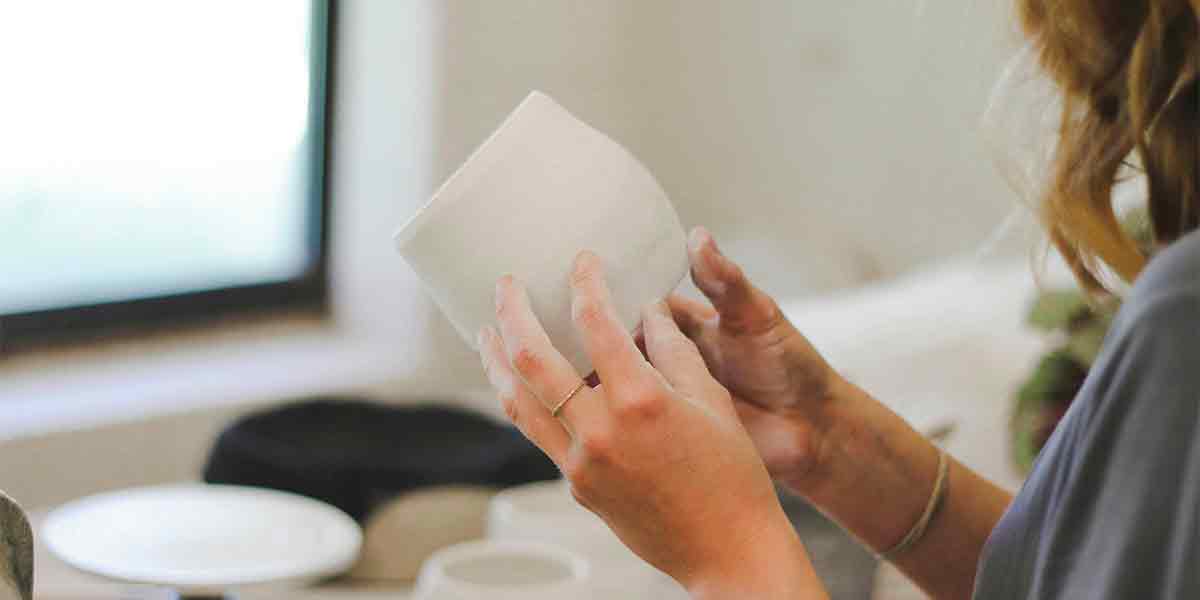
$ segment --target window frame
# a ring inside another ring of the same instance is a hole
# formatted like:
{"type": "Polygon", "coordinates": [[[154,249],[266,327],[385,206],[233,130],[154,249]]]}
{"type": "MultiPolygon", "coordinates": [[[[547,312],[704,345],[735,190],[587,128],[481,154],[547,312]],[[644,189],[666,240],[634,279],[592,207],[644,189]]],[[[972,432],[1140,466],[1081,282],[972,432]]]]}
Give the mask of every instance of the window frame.
{"type": "Polygon", "coordinates": [[[306,271],[287,281],[246,285],[78,306],[5,314],[0,314],[0,355],[14,350],[103,337],[117,331],[139,331],[197,325],[232,316],[281,311],[301,311],[320,316],[328,315],[328,286],[329,177],[336,39],[336,0],[310,0],[312,6],[311,47],[312,75],[309,85],[311,101],[308,119],[309,127],[315,137],[310,149],[310,177],[307,232],[309,248],[315,251],[314,260],[306,271]]]}

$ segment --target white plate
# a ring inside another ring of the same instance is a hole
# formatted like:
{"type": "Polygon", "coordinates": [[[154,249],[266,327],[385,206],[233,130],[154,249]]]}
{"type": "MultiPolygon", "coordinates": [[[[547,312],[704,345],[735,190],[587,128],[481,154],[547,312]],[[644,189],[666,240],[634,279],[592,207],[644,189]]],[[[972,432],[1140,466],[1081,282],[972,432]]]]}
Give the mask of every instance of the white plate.
{"type": "Polygon", "coordinates": [[[294,494],[258,488],[199,484],[183,484],[131,489],[95,495],[66,504],[48,515],[41,533],[50,551],[74,568],[119,580],[169,586],[187,592],[219,592],[229,588],[272,583],[309,581],[341,573],[350,567],[357,556],[363,536],[357,523],[341,511],[322,502],[294,494]]]}

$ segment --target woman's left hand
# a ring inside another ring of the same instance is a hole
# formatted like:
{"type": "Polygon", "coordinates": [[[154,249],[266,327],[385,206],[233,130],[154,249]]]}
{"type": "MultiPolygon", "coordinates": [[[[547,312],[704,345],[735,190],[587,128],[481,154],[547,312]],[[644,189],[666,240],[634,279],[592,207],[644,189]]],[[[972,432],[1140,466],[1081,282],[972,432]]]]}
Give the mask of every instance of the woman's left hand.
{"type": "Polygon", "coordinates": [[[603,518],[621,540],[643,559],[677,579],[697,597],[798,597],[805,592],[824,597],[804,550],[780,506],[768,474],[732,406],[730,395],[709,373],[695,345],[680,332],[665,303],[647,306],[642,319],[647,360],[616,316],[598,257],[586,251],[577,258],[571,278],[573,320],[603,384],[593,389],[584,385],[553,418],[549,409],[577,388],[583,379],[553,346],[532,310],[523,285],[507,276],[497,284],[496,303],[499,331],[487,327],[480,332],[479,348],[487,374],[512,422],[560,467],[579,502],[603,518]]]}

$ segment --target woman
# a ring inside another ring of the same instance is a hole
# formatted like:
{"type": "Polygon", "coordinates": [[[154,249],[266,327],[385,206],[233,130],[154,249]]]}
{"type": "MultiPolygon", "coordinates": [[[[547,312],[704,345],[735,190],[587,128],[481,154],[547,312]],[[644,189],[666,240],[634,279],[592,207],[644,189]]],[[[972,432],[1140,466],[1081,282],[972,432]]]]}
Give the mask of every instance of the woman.
{"type": "Polygon", "coordinates": [[[1051,179],[1043,192],[1042,213],[1050,238],[1086,288],[1104,295],[1102,272],[1135,282],[1089,379],[1016,499],[949,458],[871,396],[839,376],[701,229],[688,242],[693,278],[713,306],[678,298],[645,309],[643,326],[646,357],[614,316],[601,263],[590,253],[579,255],[572,279],[574,319],[603,384],[591,389],[549,343],[519,282],[506,278],[497,285],[498,328],[480,332],[484,365],[514,423],[561,467],[579,501],[602,517],[632,550],[682,583],[697,598],[825,598],[803,547],[776,500],[771,478],[804,496],[937,598],[1200,598],[1200,234],[1193,233],[1200,221],[1200,0],[1022,0],[1018,8],[1042,69],[1058,84],[1064,103],[1051,179]],[[1158,251],[1152,261],[1118,227],[1111,205],[1112,187],[1132,161],[1144,175],[1158,251]]]}

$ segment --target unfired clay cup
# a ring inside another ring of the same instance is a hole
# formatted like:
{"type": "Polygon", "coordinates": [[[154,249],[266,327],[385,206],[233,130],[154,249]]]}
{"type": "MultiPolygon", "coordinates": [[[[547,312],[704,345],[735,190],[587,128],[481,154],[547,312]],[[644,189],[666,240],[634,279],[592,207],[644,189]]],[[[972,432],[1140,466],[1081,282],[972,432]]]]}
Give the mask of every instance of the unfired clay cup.
{"type": "Polygon", "coordinates": [[[596,252],[602,258],[618,316],[630,332],[639,324],[642,306],[665,297],[678,285],[688,269],[685,233],[670,200],[653,176],[628,150],[580,120],[543,93],[532,92],[431,198],[393,237],[399,251],[461,336],[474,348],[479,328],[495,322],[494,285],[505,274],[512,274],[527,286],[533,307],[555,346],[584,375],[592,369],[571,319],[569,276],[575,256],[584,249],[596,252]]]}

